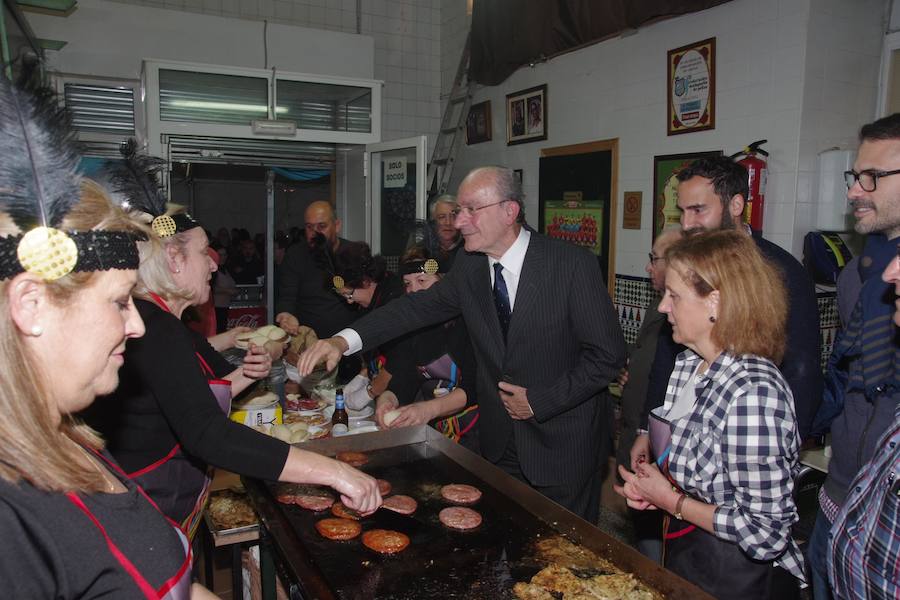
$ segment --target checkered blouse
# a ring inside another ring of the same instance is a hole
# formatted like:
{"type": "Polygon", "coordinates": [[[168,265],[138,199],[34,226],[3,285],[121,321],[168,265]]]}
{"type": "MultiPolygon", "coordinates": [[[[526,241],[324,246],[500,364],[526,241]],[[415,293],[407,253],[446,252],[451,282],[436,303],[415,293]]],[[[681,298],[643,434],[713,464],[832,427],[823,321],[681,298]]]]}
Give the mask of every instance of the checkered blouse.
{"type": "MultiPolygon", "coordinates": [[[[760,561],[774,561],[804,583],[803,557],[791,535],[791,526],[798,518],[792,495],[793,485],[792,471],[798,459],[799,441],[790,389],[777,367],[767,359],[752,355],[736,356],[723,352],[709,367],[706,373],[694,379],[697,402],[690,413],[672,423],[672,436],[669,466],[671,476],[686,493],[693,497],[717,506],[713,522],[715,535],[721,539],[737,544],[749,558],[760,561]]],[[[688,350],[679,355],[667,388],[664,410],[668,411],[684,386],[689,384],[702,357],[688,350]]]]}

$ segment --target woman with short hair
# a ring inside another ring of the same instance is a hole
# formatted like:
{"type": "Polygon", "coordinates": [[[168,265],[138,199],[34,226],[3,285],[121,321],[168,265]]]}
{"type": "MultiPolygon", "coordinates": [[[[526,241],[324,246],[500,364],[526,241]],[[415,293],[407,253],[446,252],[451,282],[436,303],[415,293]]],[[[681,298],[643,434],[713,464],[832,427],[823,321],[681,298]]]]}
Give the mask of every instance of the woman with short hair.
{"type": "Polygon", "coordinates": [[[634,474],[619,466],[625,485],[617,490],[626,497],[629,506],[639,510],[660,508],[669,514],[664,543],[664,565],[718,598],[796,598],[799,583],[804,581],[803,559],[790,531],[798,516],[792,495],[792,471],[798,459],[799,441],[790,389],[777,367],[785,348],[786,293],[778,273],[766,262],[749,236],[740,231],[717,231],[693,235],[673,244],[667,251],[666,291],[659,308],[673,326],[673,339],[689,348],[679,355],[657,423],[668,423],[671,437],[668,446],[659,443],[659,431],[650,431],[657,462],[639,464],[634,474]]]}
{"type": "MultiPolygon", "coordinates": [[[[349,507],[369,514],[381,504],[375,479],[345,464],[312,452],[302,450],[229,419],[231,399],[270,372],[271,359],[266,348],[252,345],[236,369],[201,336],[188,328],[180,321],[185,308],[205,302],[210,295],[210,277],[217,267],[207,252],[208,240],[200,224],[180,205],[166,204],[162,196],[135,194],[126,179],[116,179],[131,203],[151,219],[152,236],[140,244],[141,262],[135,304],[146,324],[146,335],[127,346],[120,388],[106,400],[93,423],[108,438],[110,451],[132,477],[139,482],[165,513],[193,536],[207,499],[210,480],[209,465],[259,479],[328,485],[338,490],[349,507]]],[[[155,189],[154,181],[137,189],[155,189]]]]}

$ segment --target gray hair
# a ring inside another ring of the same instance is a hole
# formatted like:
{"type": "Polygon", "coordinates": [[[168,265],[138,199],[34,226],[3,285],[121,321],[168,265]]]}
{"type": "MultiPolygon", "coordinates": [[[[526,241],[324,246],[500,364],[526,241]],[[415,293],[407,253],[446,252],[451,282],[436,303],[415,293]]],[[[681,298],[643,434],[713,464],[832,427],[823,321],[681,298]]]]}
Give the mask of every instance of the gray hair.
{"type": "MultiPolygon", "coordinates": [[[[147,241],[138,242],[140,261],[138,282],[134,292],[136,296],[150,301],[150,292],[157,294],[167,301],[178,299],[193,300],[192,292],[179,287],[175,282],[169,269],[167,252],[169,247],[175,247],[178,253],[182,255],[186,254],[186,247],[188,240],[187,232],[181,232],[166,238],[160,238],[153,233],[147,241]]],[[[181,214],[186,211],[184,207],[176,204],[167,204],[167,215],[181,214]]]]}
{"type": "Polygon", "coordinates": [[[525,217],[524,194],[521,182],[517,178],[513,170],[500,166],[484,166],[472,170],[465,178],[468,179],[485,172],[493,175],[494,181],[493,185],[495,193],[499,199],[515,202],[519,207],[519,212],[515,222],[522,224],[525,222],[525,217]]]}
{"type": "Polygon", "coordinates": [[[438,204],[446,204],[451,206],[453,210],[458,209],[458,203],[455,196],[452,194],[442,194],[436,198],[430,206],[429,215],[431,220],[435,220],[435,210],[438,204]]]}

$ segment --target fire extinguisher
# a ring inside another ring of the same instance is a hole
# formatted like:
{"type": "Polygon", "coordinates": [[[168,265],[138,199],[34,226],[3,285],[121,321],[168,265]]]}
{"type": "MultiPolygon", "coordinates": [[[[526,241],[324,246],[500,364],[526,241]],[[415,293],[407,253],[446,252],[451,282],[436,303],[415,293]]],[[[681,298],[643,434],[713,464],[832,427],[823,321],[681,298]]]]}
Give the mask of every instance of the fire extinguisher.
{"type": "Polygon", "coordinates": [[[744,222],[749,224],[752,230],[761,233],[763,226],[765,191],[767,180],[767,162],[768,152],[759,147],[768,140],[760,140],[754,142],[739,152],[731,156],[748,170],[749,197],[745,199],[745,204],[743,218],[744,222]]]}

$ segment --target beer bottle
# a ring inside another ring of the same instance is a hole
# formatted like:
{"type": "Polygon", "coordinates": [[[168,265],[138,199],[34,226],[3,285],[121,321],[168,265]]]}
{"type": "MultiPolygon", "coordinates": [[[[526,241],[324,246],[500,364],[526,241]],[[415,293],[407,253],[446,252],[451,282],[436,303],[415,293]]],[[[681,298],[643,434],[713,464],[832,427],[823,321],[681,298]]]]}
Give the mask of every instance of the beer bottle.
{"type": "Polygon", "coordinates": [[[338,388],[336,391],[334,412],[332,416],[332,433],[346,433],[349,428],[349,417],[345,406],[343,388],[338,388]]]}

